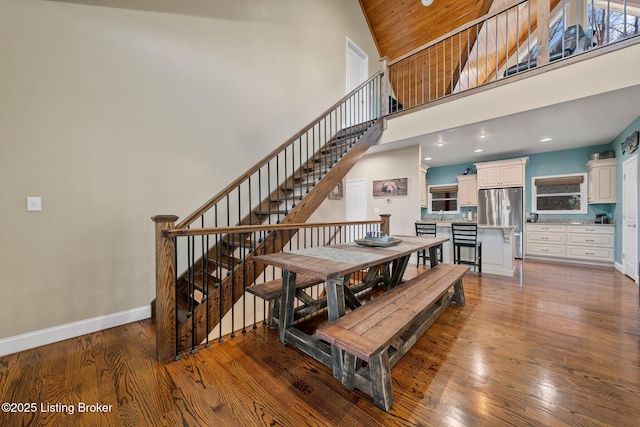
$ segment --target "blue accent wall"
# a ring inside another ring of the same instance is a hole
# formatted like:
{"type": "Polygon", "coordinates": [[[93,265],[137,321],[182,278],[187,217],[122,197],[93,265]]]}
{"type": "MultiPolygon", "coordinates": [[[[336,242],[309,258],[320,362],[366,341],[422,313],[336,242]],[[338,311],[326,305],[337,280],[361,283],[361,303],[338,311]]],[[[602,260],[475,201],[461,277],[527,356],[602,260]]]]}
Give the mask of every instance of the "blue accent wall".
{"type": "MultiPolygon", "coordinates": [[[[526,168],[526,189],[525,212],[530,212],[532,204],[531,198],[532,190],[532,177],[540,176],[576,173],[587,173],[586,163],[591,159],[592,154],[601,152],[611,150],[611,143],[599,145],[579,148],[531,155],[529,157],[529,162],[526,168]]],[[[588,214],[553,215],[553,214],[540,215],[540,219],[552,219],[556,218],[565,219],[595,219],[595,213],[605,213],[610,215],[614,205],[610,204],[592,204],[588,206],[588,214]]]]}

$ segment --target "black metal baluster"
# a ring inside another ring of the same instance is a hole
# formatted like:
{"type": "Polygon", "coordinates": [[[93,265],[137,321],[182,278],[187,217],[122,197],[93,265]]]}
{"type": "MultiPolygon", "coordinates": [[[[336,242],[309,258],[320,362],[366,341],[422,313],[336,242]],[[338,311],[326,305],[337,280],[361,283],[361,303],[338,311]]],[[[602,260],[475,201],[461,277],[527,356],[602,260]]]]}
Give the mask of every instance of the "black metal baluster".
{"type": "MultiPolygon", "coordinates": [[[[205,296],[206,299],[205,302],[206,311],[205,316],[206,338],[205,349],[210,347],[209,337],[210,331],[210,317],[209,313],[210,303],[210,297],[209,281],[210,277],[209,272],[209,236],[207,233],[206,238],[206,255],[205,259],[206,265],[206,272],[207,272],[204,284],[205,296]]],[[[203,219],[203,229],[204,227],[204,217],[203,219]]]]}
{"type": "Polygon", "coordinates": [[[190,308],[189,309],[191,317],[191,354],[195,354],[195,346],[196,328],[194,311],[195,301],[195,236],[190,236],[190,255],[191,275],[191,279],[189,283],[190,308]]]}
{"type": "Polygon", "coordinates": [[[219,309],[219,317],[218,321],[219,331],[219,335],[218,342],[221,343],[223,342],[222,333],[223,304],[224,304],[224,287],[221,285],[224,281],[222,273],[222,260],[223,254],[220,248],[223,237],[223,235],[216,235],[216,257],[218,268],[218,273],[220,282],[219,291],[219,296],[218,300],[219,304],[218,311],[219,309]]]}
{"type": "Polygon", "coordinates": [[[173,237],[174,251],[174,266],[176,267],[174,273],[174,294],[175,301],[174,305],[175,315],[175,355],[174,360],[180,360],[179,351],[179,329],[178,308],[179,303],[178,268],[178,247],[177,249],[178,242],[177,237],[173,237]]]}

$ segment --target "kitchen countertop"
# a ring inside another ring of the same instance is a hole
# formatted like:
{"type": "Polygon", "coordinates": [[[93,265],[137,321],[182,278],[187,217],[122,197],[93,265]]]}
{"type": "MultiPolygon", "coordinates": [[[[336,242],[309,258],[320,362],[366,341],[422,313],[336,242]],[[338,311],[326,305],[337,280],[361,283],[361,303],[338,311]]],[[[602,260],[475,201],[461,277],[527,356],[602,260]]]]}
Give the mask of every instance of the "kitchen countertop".
{"type": "Polygon", "coordinates": [[[558,219],[543,219],[535,222],[528,222],[525,224],[530,225],[538,224],[541,225],[575,225],[598,226],[607,226],[612,227],[616,225],[613,221],[607,224],[603,224],[597,223],[593,220],[580,220],[558,219]]]}

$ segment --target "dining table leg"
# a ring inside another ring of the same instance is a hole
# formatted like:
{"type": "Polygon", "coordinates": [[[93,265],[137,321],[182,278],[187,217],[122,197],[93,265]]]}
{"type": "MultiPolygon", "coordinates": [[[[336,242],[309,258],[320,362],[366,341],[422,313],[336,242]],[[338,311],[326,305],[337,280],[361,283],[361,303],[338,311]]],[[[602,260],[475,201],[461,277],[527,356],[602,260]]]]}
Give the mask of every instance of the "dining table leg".
{"type": "MultiPolygon", "coordinates": [[[[328,319],[330,323],[333,323],[345,314],[345,287],[344,278],[340,278],[327,280],[326,284],[328,319]]],[[[331,355],[333,375],[336,378],[342,381],[344,369],[344,353],[341,349],[334,345],[331,345],[331,355]]]]}
{"type": "Polygon", "coordinates": [[[282,273],[283,280],[282,285],[282,291],[281,295],[279,316],[278,333],[278,340],[285,344],[286,330],[293,325],[294,317],[294,305],[296,286],[296,273],[287,270],[283,270],[282,273]]]}
{"type": "Polygon", "coordinates": [[[432,268],[436,266],[438,263],[438,256],[437,252],[439,247],[441,248],[441,246],[434,246],[429,248],[430,267],[432,268]]]}
{"type": "Polygon", "coordinates": [[[326,281],[327,303],[328,315],[328,319],[331,324],[344,315],[345,311],[345,307],[344,278],[340,277],[335,279],[330,279],[326,281]]]}
{"type": "Polygon", "coordinates": [[[393,265],[392,274],[388,287],[390,289],[394,288],[400,284],[404,275],[407,266],[409,261],[410,255],[406,255],[393,261],[393,265]]]}

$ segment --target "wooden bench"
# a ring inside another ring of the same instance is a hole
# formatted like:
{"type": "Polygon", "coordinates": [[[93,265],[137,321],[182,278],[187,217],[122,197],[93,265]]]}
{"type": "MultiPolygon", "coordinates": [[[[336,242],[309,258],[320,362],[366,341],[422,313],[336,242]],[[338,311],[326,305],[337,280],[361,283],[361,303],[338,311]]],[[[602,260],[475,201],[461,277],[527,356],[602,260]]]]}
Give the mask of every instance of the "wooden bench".
{"type": "MultiPolygon", "coordinates": [[[[277,326],[277,319],[279,315],[279,300],[281,296],[283,278],[279,278],[270,281],[246,287],[246,291],[259,297],[269,302],[269,306],[268,323],[271,328],[277,326]]],[[[312,306],[317,309],[321,308],[316,300],[314,300],[302,290],[322,283],[325,281],[313,277],[299,274],[296,279],[296,297],[305,303],[305,308],[312,306]]],[[[296,315],[296,318],[303,317],[307,315],[303,313],[296,315]]],[[[298,310],[299,313],[303,310],[298,310]]]]}
{"type": "Polygon", "coordinates": [[[372,396],[375,405],[387,411],[392,407],[393,400],[390,370],[437,319],[451,303],[453,298],[458,306],[465,306],[462,278],[470,268],[466,266],[446,264],[439,265],[402,284],[341,317],[334,323],[323,326],[317,330],[316,336],[332,345],[333,374],[349,389],[357,388],[372,396]],[[448,291],[451,287],[455,288],[452,296],[448,291]]]}

